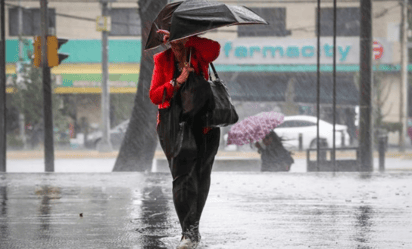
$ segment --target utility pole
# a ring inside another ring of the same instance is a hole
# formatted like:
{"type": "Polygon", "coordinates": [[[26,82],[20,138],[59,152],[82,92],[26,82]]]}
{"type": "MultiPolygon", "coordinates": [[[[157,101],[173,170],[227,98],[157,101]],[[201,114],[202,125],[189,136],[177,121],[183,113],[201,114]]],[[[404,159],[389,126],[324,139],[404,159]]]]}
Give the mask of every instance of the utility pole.
{"type": "Polygon", "coordinates": [[[316,23],[317,27],[317,75],[317,109],[317,137],[316,135],[317,140],[316,144],[317,154],[316,152],[317,158],[317,171],[319,171],[320,159],[320,138],[319,140],[320,128],[319,122],[320,118],[320,38],[321,32],[320,19],[321,15],[320,0],[317,0],[317,19],[316,23]]]}
{"type": "MultiPolygon", "coordinates": [[[[102,91],[101,99],[102,121],[102,138],[100,142],[97,146],[98,152],[108,152],[112,151],[112,148],[110,140],[110,95],[110,91],[108,83],[108,32],[105,28],[102,31],[102,87],[101,85],[102,91]]],[[[101,0],[102,12],[102,18],[106,18],[108,15],[108,0],[101,0]]]]}
{"type": "Polygon", "coordinates": [[[333,9],[333,61],[333,147],[332,154],[333,172],[336,172],[337,168],[336,159],[336,50],[336,37],[337,17],[337,0],[334,0],[333,9]]]}
{"type": "Polygon", "coordinates": [[[371,0],[361,0],[360,5],[361,16],[360,21],[360,95],[359,104],[360,108],[359,151],[360,156],[359,161],[360,171],[373,171],[373,153],[372,138],[373,130],[371,118],[372,108],[372,18],[371,14],[372,4],[371,0]]]}
{"type": "Polygon", "coordinates": [[[6,58],[5,49],[5,0],[0,0],[0,172],[6,172],[6,81],[5,56],[6,58]]]}
{"type": "Polygon", "coordinates": [[[402,129],[399,133],[399,149],[401,152],[405,151],[405,138],[407,133],[408,101],[407,97],[408,95],[408,50],[407,46],[408,40],[407,42],[408,18],[407,16],[408,12],[408,0],[404,0],[402,5],[402,9],[401,40],[401,74],[400,99],[399,121],[402,125],[402,129]]]}
{"type": "MultiPolygon", "coordinates": [[[[23,51],[23,44],[22,40],[23,34],[23,9],[21,5],[21,0],[19,0],[18,11],[18,24],[19,44],[19,59],[18,63],[20,63],[20,64],[17,68],[23,69],[24,68],[23,63],[23,56],[24,58],[23,51]]],[[[19,116],[19,126],[20,136],[23,142],[24,147],[26,147],[25,126],[25,120],[24,113],[20,111],[19,116]]],[[[27,73],[24,71],[20,72],[17,72],[18,76],[16,80],[23,81],[23,75],[21,75],[27,73]]],[[[22,82],[17,82],[20,83],[22,82]]]]}
{"type": "Polygon", "coordinates": [[[44,136],[45,172],[54,172],[54,143],[52,107],[52,97],[51,80],[50,69],[48,64],[47,49],[47,41],[49,21],[48,18],[48,4],[47,0],[40,0],[41,12],[41,28],[42,32],[41,41],[42,63],[43,81],[43,104],[44,136]]]}
{"type": "Polygon", "coordinates": [[[23,30],[23,10],[21,6],[21,0],[19,0],[18,5],[18,25],[19,43],[19,61],[22,61],[23,57],[23,44],[21,38],[22,40],[23,30]]]}

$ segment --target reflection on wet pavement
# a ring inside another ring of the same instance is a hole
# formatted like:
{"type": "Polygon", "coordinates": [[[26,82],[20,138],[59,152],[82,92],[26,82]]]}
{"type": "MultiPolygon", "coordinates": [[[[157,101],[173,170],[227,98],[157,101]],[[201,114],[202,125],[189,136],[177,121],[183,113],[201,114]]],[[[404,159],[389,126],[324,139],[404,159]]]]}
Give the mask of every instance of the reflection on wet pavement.
{"type": "Polygon", "coordinates": [[[9,235],[8,230],[8,226],[7,207],[7,186],[0,186],[0,232],[0,241],[4,241],[7,240],[9,235]]]}
{"type": "MultiPolygon", "coordinates": [[[[213,172],[211,191],[200,225],[202,240],[199,248],[386,248],[412,248],[412,173],[385,174],[336,173],[246,173],[213,172]]],[[[10,174],[0,174],[0,248],[175,248],[180,238],[180,226],[174,210],[171,194],[171,180],[168,173],[145,173],[35,174],[10,174]]]]}
{"type": "Polygon", "coordinates": [[[373,220],[372,222],[371,218],[373,214],[373,211],[371,207],[367,205],[363,206],[358,207],[358,211],[356,225],[355,225],[357,232],[354,239],[359,242],[358,247],[359,248],[370,248],[361,246],[370,242],[371,229],[373,225],[373,220]]]}

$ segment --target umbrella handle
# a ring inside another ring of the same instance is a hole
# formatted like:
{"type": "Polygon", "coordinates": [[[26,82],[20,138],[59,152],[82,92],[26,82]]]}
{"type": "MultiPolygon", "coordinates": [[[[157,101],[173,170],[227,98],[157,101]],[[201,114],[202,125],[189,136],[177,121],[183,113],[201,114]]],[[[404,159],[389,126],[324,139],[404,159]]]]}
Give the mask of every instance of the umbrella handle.
{"type": "MultiPolygon", "coordinates": [[[[216,79],[220,79],[215,68],[213,63],[211,61],[210,65],[214,74],[216,79]]],[[[192,48],[190,48],[189,57],[189,65],[191,65],[191,58],[192,48]]]]}
{"type": "Polygon", "coordinates": [[[191,58],[192,48],[190,48],[189,57],[189,63],[188,61],[190,67],[191,65],[191,58]]]}

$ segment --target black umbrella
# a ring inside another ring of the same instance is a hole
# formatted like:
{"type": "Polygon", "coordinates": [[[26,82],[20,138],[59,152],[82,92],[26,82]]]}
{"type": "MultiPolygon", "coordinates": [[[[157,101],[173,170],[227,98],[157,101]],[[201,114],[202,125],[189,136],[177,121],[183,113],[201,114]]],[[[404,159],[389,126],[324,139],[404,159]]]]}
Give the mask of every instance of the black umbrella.
{"type": "Polygon", "coordinates": [[[157,47],[163,44],[163,34],[160,34],[156,32],[161,29],[170,31],[172,15],[173,13],[176,9],[182,2],[174,2],[166,5],[163,8],[159,13],[156,18],[153,22],[149,33],[145,47],[145,49],[149,49],[157,47]]]}
{"type": "MultiPolygon", "coordinates": [[[[203,33],[210,30],[226,26],[252,24],[268,24],[265,20],[246,7],[229,5],[213,1],[201,0],[188,0],[184,2],[177,2],[166,5],[159,14],[152,26],[152,29],[155,28],[154,33],[161,27],[166,30],[170,30],[170,36],[169,41],[178,40],[187,37],[203,33]],[[166,14],[167,10],[170,11],[166,14]],[[163,21],[165,23],[159,23],[163,21]]],[[[162,44],[162,35],[156,34],[159,36],[149,36],[145,49],[150,49],[162,44]]]]}

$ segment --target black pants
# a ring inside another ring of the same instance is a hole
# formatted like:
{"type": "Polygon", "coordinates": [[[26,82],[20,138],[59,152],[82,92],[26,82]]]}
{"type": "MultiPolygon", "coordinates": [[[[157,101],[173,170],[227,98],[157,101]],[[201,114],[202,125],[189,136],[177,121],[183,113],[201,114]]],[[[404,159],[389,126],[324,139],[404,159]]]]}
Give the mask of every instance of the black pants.
{"type": "MultiPolygon", "coordinates": [[[[195,157],[188,157],[179,155],[173,158],[167,158],[173,179],[173,199],[175,207],[182,229],[182,234],[187,236],[194,240],[199,240],[199,222],[210,189],[212,165],[219,146],[220,136],[220,128],[214,128],[204,135],[201,126],[195,125],[191,127],[197,147],[197,153],[195,157]]],[[[164,142],[164,139],[159,140],[164,142]]]]}

